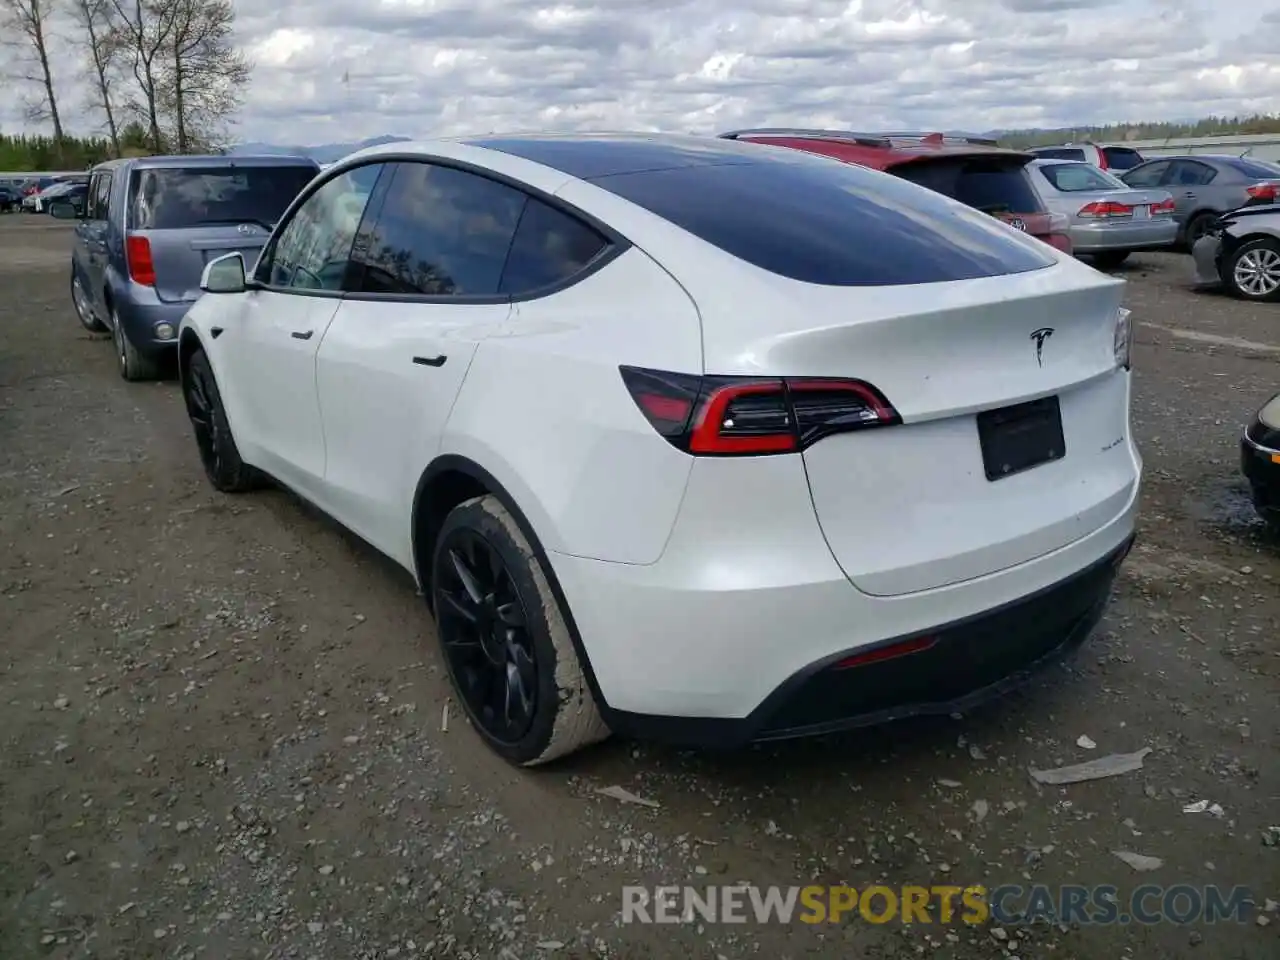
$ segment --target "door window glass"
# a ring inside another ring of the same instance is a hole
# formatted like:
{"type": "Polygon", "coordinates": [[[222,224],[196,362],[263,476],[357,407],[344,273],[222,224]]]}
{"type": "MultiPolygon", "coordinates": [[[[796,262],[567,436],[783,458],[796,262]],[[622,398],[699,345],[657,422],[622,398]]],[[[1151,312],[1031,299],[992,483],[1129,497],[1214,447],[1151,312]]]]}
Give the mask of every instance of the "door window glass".
{"type": "Polygon", "coordinates": [[[516,296],[564,282],[580,272],[609,246],[608,241],[594,229],[567,213],[530,197],[517,228],[502,276],[499,292],[516,296]]]}
{"type": "Polygon", "coordinates": [[[357,271],[354,289],[368,293],[433,296],[496,296],[507,256],[527,195],[518,189],[478,175],[442,165],[404,162],[395,164],[388,175],[392,177],[374,222],[362,230],[353,255],[357,271]]]}
{"type": "Polygon", "coordinates": [[[1126,184],[1132,187],[1153,187],[1158,186],[1164,174],[1170,167],[1170,161],[1158,161],[1137,167],[1120,177],[1126,184]]]}
{"type": "Polygon", "coordinates": [[[383,165],[371,164],[346,171],[329,180],[304,201],[278,235],[257,269],[258,280],[271,287],[307,290],[341,291],[350,262],[352,244],[383,165]]]}

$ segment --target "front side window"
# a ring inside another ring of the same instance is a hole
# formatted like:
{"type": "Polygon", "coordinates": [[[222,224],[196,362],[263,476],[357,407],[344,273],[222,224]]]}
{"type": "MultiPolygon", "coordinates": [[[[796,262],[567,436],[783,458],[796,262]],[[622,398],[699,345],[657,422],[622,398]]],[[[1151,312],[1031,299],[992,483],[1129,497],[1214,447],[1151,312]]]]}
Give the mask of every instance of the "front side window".
{"type": "Polygon", "coordinates": [[[113,175],[108,172],[98,175],[95,183],[90,188],[91,203],[90,208],[90,219],[99,220],[108,220],[110,209],[110,196],[113,179],[113,175]]]}
{"type": "Polygon", "coordinates": [[[1122,189],[1127,186],[1121,181],[1088,164],[1074,163],[1055,163],[1043,165],[1038,168],[1039,172],[1053,187],[1062,192],[1077,192],[1122,189]]]}
{"type": "Polygon", "coordinates": [[[1170,161],[1156,161],[1135,168],[1122,176],[1123,183],[1131,187],[1149,188],[1158,186],[1165,173],[1170,167],[1170,161]]]}
{"type": "Polygon", "coordinates": [[[169,167],[143,168],[135,172],[130,193],[129,216],[131,228],[139,230],[185,229],[204,226],[255,223],[268,229],[274,226],[290,204],[316,174],[314,166],[253,166],[229,165],[225,167],[169,167]]]}
{"type": "Polygon", "coordinates": [[[528,195],[512,186],[452,167],[418,162],[402,162],[392,165],[387,174],[392,177],[374,222],[362,230],[353,252],[353,289],[366,293],[440,297],[497,296],[503,270],[528,195]]]}
{"type": "Polygon", "coordinates": [[[269,287],[302,290],[341,291],[351,259],[351,248],[375,185],[384,166],[375,163],[345,171],[326,182],[303,202],[273,240],[257,267],[257,279],[269,287]]]}

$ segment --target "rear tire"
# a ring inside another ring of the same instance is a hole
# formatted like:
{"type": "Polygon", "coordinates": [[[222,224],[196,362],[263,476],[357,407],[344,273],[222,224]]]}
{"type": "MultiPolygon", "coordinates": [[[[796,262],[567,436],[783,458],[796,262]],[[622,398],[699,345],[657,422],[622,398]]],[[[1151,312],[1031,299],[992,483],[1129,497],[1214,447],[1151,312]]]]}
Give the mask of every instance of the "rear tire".
{"type": "Polygon", "coordinates": [[[433,548],[431,587],[439,643],[455,694],[473,727],[492,750],[514,765],[537,766],[567,755],[609,736],[574,646],[566,620],[543,567],[516,521],[496,497],[488,495],[465,501],[447,514],[433,548]]]}
{"type": "Polygon", "coordinates": [[[1184,229],[1182,242],[1188,252],[1193,249],[1196,243],[1206,232],[1208,228],[1217,218],[1218,214],[1211,212],[1202,212],[1193,216],[1187,223],[1184,229]]]}
{"type": "Polygon", "coordinates": [[[73,265],[70,283],[73,306],[79,321],[86,330],[93,333],[103,333],[108,331],[108,327],[97,318],[93,311],[83,284],[73,265]]]}
{"type": "Polygon", "coordinates": [[[1104,270],[1115,269],[1127,260],[1130,255],[1129,251],[1105,251],[1091,255],[1095,266],[1099,269],[1104,270]]]}
{"type": "Polygon", "coordinates": [[[1244,300],[1256,302],[1280,302],[1280,241],[1269,238],[1259,238],[1240,245],[1223,261],[1220,272],[1225,285],[1234,296],[1244,300]]]}
{"type": "Polygon", "coordinates": [[[189,359],[186,375],[183,379],[183,397],[193,429],[203,468],[212,485],[219,491],[232,494],[246,492],[261,485],[262,475],[241,459],[228,421],[214,374],[204,350],[197,350],[189,359]]]}
{"type": "Polygon", "coordinates": [[[130,382],[154,381],[160,377],[160,366],[157,359],[146,355],[138,351],[129,338],[127,333],[123,328],[118,312],[112,306],[112,319],[111,328],[116,352],[118,369],[122,378],[130,382]]]}

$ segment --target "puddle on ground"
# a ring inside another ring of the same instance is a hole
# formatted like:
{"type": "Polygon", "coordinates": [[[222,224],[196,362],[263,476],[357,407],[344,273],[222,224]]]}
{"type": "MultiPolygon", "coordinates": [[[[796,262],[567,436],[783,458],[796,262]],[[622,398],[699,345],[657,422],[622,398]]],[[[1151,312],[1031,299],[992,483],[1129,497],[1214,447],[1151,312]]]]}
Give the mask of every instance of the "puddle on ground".
{"type": "Polygon", "coordinates": [[[1243,482],[1236,482],[1205,497],[1190,499],[1185,504],[1189,515],[1198,521],[1206,523],[1227,532],[1264,535],[1265,525],[1254,508],[1248,488],[1243,482]]]}

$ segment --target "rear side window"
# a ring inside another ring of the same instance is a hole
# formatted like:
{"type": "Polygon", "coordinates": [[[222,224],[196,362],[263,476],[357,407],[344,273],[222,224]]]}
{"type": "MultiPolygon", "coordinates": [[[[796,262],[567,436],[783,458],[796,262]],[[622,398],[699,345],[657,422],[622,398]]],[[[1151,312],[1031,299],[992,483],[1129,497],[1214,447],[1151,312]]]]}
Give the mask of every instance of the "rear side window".
{"type": "Polygon", "coordinates": [[[580,272],[609,247],[609,242],[594,229],[572,216],[531,197],[521,217],[506,262],[499,288],[500,293],[517,296],[565,282],[580,272]]]}
{"type": "Polygon", "coordinates": [[[1165,174],[1169,170],[1171,161],[1164,160],[1150,162],[1123,175],[1122,179],[1129,187],[1154,187],[1159,185],[1165,174]]]}
{"type": "Polygon", "coordinates": [[[1072,163],[1053,163],[1038,167],[1039,173],[1056,189],[1063,192],[1074,192],[1123,189],[1126,185],[1121,181],[1088,164],[1072,163]]]}
{"type": "Polygon", "coordinates": [[[1225,160],[1226,165],[1250,178],[1257,179],[1280,179],[1280,167],[1269,165],[1245,158],[1225,160]]]}
{"type": "Polygon", "coordinates": [[[175,168],[143,168],[134,172],[131,183],[129,206],[129,224],[134,229],[156,230],[183,229],[207,225],[254,223],[272,228],[289,205],[317,173],[312,166],[235,166],[223,167],[175,168]]]}
{"type": "Polygon", "coordinates": [[[1139,152],[1130,148],[1116,147],[1103,147],[1102,152],[1109,168],[1121,170],[1131,169],[1142,163],[1143,159],[1139,152]]]}
{"type": "Polygon", "coordinates": [[[726,252],[760,268],[798,281],[833,286],[870,286],[929,283],[1017,273],[1046,267],[1055,262],[1047,247],[1042,253],[1032,239],[1013,236],[998,222],[899,179],[860,167],[810,159],[800,162],[781,161],[684,167],[593,178],[593,183],[648,210],[726,252]]]}
{"type": "Polygon", "coordinates": [[[361,230],[352,257],[358,271],[355,290],[368,293],[432,296],[496,296],[503,269],[527,197],[522,191],[479,175],[444,166],[405,162],[392,165],[393,177],[375,221],[361,230]]]}
{"type": "Polygon", "coordinates": [[[1080,148],[1037,148],[1032,152],[1039,157],[1049,159],[1076,160],[1081,161],[1086,160],[1084,150],[1080,148]]]}
{"type": "Polygon", "coordinates": [[[917,161],[892,168],[892,173],[950,197],[985,213],[994,215],[1039,213],[1044,211],[1043,204],[1035,193],[1021,162],[989,159],[955,158],[932,161],[917,161]]]}

